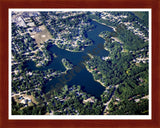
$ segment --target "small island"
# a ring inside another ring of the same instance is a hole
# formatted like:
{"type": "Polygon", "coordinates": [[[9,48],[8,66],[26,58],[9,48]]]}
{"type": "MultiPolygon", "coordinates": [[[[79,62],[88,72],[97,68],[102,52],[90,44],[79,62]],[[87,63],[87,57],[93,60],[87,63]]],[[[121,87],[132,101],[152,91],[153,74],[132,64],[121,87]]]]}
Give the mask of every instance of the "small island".
{"type": "Polygon", "coordinates": [[[67,70],[69,70],[73,68],[73,64],[70,63],[66,58],[62,58],[62,62],[64,66],[66,69],[67,70]]]}

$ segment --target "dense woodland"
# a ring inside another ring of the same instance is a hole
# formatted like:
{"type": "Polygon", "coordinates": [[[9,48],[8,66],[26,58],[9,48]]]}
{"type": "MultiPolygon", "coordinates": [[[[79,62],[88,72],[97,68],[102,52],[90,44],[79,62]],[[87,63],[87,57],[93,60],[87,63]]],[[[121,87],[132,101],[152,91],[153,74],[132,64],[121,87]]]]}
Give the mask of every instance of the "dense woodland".
{"type": "MultiPolygon", "coordinates": [[[[94,56],[93,58],[86,62],[86,67],[92,70],[92,74],[95,80],[100,80],[106,87],[108,86],[112,86],[119,85],[117,89],[115,89],[114,94],[114,96],[122,100],[120,100],[116,106],[114,102],[116,98],[113,98],[109,105],[109,113],[114,115],[115,114],[147,114],[148,112],[148,100],[141,100],[140,102],[136,103],[134,99],[142,97],[146,95],[148,95],[148,71],[149,67],[148,66],[148,62],[144,63],[143,62],[137,63],[133,62],[134,59],[138,57],[147,57],[148,51],[148,42],[145,42],[137,36],[132,33],[131,31],[127,30],[125,26],[120,24],[120,25],[116,27],[116,32],[111,32],[105,31],[100,34],[105,40],[104,47],[105,49],[109,51],[109,57],[106,61],[102,60],[99,56],[94,56]],[[120,40],[124,42],[123,44],[112,39],[111,37],[116,37],[120,39],[120,40]],[[140,105],[144,107],[139,107],[140,105]]],[[[105,98],[103,95],[104,101],[109,101],[112,90],[106,96],[105,98]]],[[[114,88],[111,89],[114,90],[114,88]]]]}
{"type": "Polygon", "coordinates": [[[42,115],[53,112],[54,115],[95,115],[101,115],[103,111],[103,106],[101,102],[99,101],[93,96],[92,97],[84,92],[80,89],[80,86],[78,86],[72,85],[74,86],[69,88],[66,84],[62,89],[61,92],[54,91],[52,90],[46,94],[43,94],[43,96],[39,95],[36,94],[36,101],[38,102],[37,106],[35,103],[33,106],[26,107],[23,109],[19,109],[22,108],[26,105],[20,103],[16,103],[14,99],[12,99],[12,104],[13,102],[12,109],[12,114],[17,115],[21,114],[24,115],[42,115]],[[83,102],[89,98],[93,99],[89,102],[83,102]],[[45,105],[48,104],[47,106],[45,105]]]}

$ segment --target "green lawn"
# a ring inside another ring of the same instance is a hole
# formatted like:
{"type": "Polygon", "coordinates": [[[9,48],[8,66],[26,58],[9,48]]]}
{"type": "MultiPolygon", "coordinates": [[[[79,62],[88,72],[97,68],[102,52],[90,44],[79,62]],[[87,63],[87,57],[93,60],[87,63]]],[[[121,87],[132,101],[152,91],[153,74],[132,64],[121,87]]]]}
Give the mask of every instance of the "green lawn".
{"type": "Polygon", "coordinates": [[[133,12],[135,15],[141,19],[142,19],[145,13],[143,12],[133,12]]]}

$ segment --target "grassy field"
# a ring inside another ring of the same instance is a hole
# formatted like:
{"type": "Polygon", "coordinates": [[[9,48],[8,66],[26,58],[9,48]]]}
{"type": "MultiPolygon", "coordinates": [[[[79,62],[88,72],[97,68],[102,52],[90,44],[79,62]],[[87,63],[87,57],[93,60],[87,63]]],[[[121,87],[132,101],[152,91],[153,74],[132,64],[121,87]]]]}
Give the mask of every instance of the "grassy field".
{"type": "Polygon", "coordinates": [[[43,43],[49,39],[53,38],[52,37],[49,32],[44,25],[40,26],[39,25],[39,29],[42,31],[35,34],[30,35],[35,39],[38,46],[40,46],[40,43],[43,43]]]}
{"type": "Polygon", "coordinates": [[[143,18],[144,14],[144,12],[133,12],[135,15],[141,19],[143,18]]]}

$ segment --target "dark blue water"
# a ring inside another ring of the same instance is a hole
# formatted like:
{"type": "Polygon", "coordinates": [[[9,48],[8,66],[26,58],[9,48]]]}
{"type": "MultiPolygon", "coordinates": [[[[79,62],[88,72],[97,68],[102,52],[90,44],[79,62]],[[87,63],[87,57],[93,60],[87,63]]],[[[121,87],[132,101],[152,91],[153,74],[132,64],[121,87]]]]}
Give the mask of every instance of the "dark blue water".
{"type": "MultiPolygon", "coordinates": [[[[90,22],[95,25],[95,28],[91,31],[87,32],[87,34],[88,38],[92,40],[94,43],[92,46],[86,47],[84,51],[82,52],[71,52],[61,49],[54,45],[48,48],[49,51],[56,54],[58,58],[54,58],[46,67],[39,68],[39,70],[44,70],[51,69],[51,68],[56,70],[65,71],[65,69],[61,62],[62,57],[63,58],[65,58],[68,60],[74,65],[76,66],[77,65],[82,61],[84,61],[84,56],[87,56],[87,53],[90,53],[99,56],[107,56],[108,54],[108,52],[102,47],[99,48],[99,44],[101,44],[101,46],[103,46],[104,40],[98,36],[100,32],[105,31],[113,31],[112,28],[105,26],[94,21],[90,22]]],[[[74,68],[73,67],[72,73],[75,73],[71,75],[68,72],[69,76],[66,75],[62,77],[56,78],[48,82],[44,87],[44,92],[46,92],[50,90],[52,88],[57,88],[56,84],[59,83],[62,85],[65,85],[66,84],[70,86],[75,85],[80,85],[83,91],[84,91],[98,98],[103,92],[105,88],[99,83],[95,81],[94,80],[91,73],[88,72],[85,67],[80,67],[81,72],[76,72],[74,68]],[[63,84],[62,83],[62,81],[66,81],[63,84]]],[[[31,68],[33,70],[38,70],[33,63],[30,63],[30,66],[27,68],[31,68]]]]}

